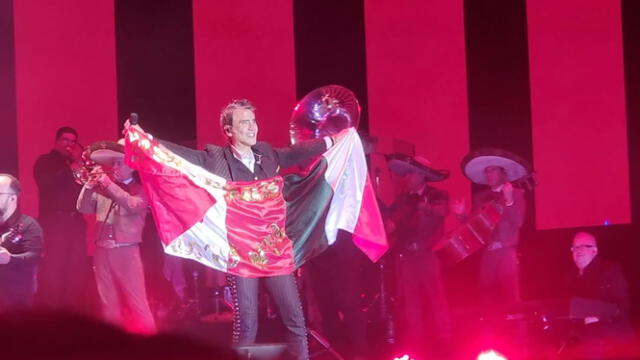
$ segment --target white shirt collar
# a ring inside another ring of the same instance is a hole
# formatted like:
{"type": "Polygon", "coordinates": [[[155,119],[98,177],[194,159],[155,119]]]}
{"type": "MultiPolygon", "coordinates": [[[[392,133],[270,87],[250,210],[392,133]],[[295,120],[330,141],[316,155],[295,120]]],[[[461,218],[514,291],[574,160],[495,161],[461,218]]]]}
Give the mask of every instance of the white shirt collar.
{"type": "Polygon", "coordinates": [[[240,161],[252,172],[254,172],[255,168],[255,155],[253,151],[244,153],[231,144],[230,145],[233,156],[240,161]]]}
{"type": "Polygon", "coordinates": [[[238,148],[231,144],[230,145],[232,152],[236,158],[240,160],[240,159],[249,158],[254,158],[254,155],[253,151],[247,152],[241,152],[238,148]]]}

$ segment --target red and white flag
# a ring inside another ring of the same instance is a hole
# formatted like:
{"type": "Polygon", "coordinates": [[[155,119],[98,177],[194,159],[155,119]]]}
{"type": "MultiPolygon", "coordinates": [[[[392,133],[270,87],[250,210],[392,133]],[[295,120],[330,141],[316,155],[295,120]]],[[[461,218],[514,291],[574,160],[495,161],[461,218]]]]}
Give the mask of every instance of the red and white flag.
{"type": "Polygon", "coordinates": [[[355,129],[346,129],[343,137],[302,174],[295,173],[252,182],[239,182],[229,181],[185,160],[158,143],[149,135],[135,128],[128,128],[125,149],[129,165],[138,171],[148,196],[159,235],[168,254],[191,259],[218,270],[245,277],[255,277],[287,274],[334,243],[339,229],[352,233],[355,244],[373,261],[377,261],[388,248],[386,236],[375,196],[369,180],[365,158],[360,139],[355,129]]]}

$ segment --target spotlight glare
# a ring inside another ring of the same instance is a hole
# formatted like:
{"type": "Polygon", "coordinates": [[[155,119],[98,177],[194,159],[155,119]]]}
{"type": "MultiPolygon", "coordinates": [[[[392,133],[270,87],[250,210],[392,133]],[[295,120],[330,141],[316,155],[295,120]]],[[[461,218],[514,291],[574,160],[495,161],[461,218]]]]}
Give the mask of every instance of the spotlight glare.
{"type": "Polygon", "coordinates": [[[416,360],[410,356],[411,355],[405,354],[400,357],[394,357],[394,359],[392,360],[416,360]]]}
{"type": "Polygon", "coordinates": [[[498,352],[494,350],[490,349],[491,350],[486,350],[481,352],[477,357],[477,360],[508,360],[505,356],[498,352]]]}

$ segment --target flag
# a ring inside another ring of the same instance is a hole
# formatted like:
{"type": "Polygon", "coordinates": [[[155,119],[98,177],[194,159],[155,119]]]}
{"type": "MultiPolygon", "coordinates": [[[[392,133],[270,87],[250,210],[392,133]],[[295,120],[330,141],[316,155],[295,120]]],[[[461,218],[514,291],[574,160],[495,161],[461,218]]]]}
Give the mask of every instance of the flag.
{"type": "Polygon", "coordinates": [[[136,128],[130,127],[127,131],[125,148],[127,163],[138,172],[149,199],[156,226],[166,253],[195,260],[217,270],[245,277],[256,277],[288,274],[335,242],[339,229],[352,233],[354,243],[373,261],[377,261],[388,248],[386,237],[375,196],[368,176],[366,162],[360,139],[355,129],[347,129],[337,142],[304,171],[251,182],[229,181],[186,160],[155,141],[151,136],[136,128]]]}

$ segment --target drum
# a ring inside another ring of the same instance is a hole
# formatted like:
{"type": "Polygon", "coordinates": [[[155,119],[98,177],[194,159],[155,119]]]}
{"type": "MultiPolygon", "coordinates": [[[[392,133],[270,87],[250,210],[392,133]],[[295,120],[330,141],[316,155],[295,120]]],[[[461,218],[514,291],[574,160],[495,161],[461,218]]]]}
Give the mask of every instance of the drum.
{"type": "Polygon", "coordinates": [[[484,247],[489,241],[494,229],[501,217],[501,213],[495,203],[489,203],[482,208],[476,214],[472,215],[469,219],[452,231],[443,236],[435,245],[433,251],[445,264],[450,265],[456,264],[484,247]]]}

